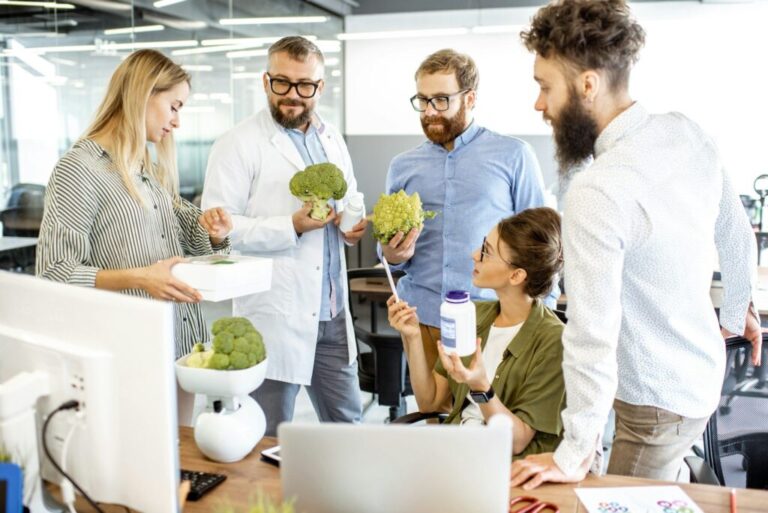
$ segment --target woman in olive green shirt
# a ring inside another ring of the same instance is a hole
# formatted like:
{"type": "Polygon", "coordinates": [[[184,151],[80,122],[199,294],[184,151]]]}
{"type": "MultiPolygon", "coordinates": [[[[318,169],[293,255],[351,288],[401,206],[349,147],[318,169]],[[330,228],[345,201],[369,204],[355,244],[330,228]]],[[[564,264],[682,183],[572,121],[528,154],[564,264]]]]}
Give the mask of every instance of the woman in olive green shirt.
{"type": "Polygon", "coordinates": [[[513,454],[517,457],[555,450],[562,433],[560,413],[565,403],[565,391],[561,368],[563,323],[539,300],[550,291],[562,265],[559,215],[549,207],[526,210],[501,222],[488,233],[481,248],[474,252],[473,285],[493,289],[500,300],[476,302],[478,346],[475,354],[462,358],[445,352],[438,341],[439,358],[433,370],[428,367],[423,348],[416,308],[389,298],[389,323],[401,333],[409,365],[411,382],[421,412],[437,411],[452,396],[452,408],[446,423],[483,423],[493,415],[500,413],[510,417],[513,425],[513,454]]]}

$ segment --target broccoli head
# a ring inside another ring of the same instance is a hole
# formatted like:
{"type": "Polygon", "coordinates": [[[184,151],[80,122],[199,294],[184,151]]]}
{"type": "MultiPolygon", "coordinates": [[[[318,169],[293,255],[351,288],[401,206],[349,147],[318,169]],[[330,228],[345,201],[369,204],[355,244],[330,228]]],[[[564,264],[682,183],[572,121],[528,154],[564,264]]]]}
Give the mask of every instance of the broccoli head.
{"type": "Polygon", "coordinates": [[[266,350],[261,335],[246,318],[239,317],[224,317],[213,322],[212,331],[213,336],[212,349],[206,351],[201,343],[196,343],[186,362],[186,366],[219,370],[235,370],[248,368],[262,362],[266,357],[266,350]]]}
{"type": "Polygon", "coordinates": [[[398,232],[408,233],[411,229],[422,227],[424,219],[431,219],[437,216],[436,212],[423,210],[419,194],[415,192],[410,196],[401,190],[390,195],[382,194],[373,209],[373,213],[370,219],[373,225],[372,236],[383,244],[387,244],[392,237],[398,232]]]}
{"type": "Polygon", "coordinates": [[[340,169],[331,163],[322,163],[309,166],[292,177],[289,184],[291,194],[303,201],[312,203],[312,209],[309,216],[317,220],[323,220],[328,216],[330,209],[327,202],[332,198],[338,200],[343,198],[347,190],[347,183],[340,169]]]}

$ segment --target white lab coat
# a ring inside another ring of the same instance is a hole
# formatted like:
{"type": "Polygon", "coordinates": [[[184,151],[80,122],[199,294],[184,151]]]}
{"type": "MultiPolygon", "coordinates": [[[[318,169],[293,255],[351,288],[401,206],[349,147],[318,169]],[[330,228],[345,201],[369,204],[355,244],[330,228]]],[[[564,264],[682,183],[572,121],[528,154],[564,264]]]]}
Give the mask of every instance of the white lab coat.
{"type": "MultiPolygon", "coordinates": [[[[247,317],[263,335],[269,361],[266,378],[285,382],[310,385],[312,376],[321,302],[323,250],[323,229],[314,230],[297,237],[292,222],[292,215],[303,203],[289,192],[289,182],[293,175],[306,167],[300,154],[290,138],[273,119],[267,108],[240,123],[217,140],[210,153],[202,199],[203,209],[222,206],[233,216],[232,247],[244,254],[274,259],[271,291],[235,299],[233,303],[233,315],[247,317]]],[[[356,183],[348,150],[339,132],[326,123],[321,130],[320,138],[328,160],[343,170],[348,186],[348,195],[356,192],[356,183]]],[[[348,304],[346,267],[343,250],[343,237],[339,237],[339,250],[341,257],[341,280],[344,306],[348,304]]],[[[357,352],[351,318],[347,314],[346,321],[349,362],[353,362],[357,352]]],[[[342,201],[338,201],[336,211],[343,211],[342,201]]]]}

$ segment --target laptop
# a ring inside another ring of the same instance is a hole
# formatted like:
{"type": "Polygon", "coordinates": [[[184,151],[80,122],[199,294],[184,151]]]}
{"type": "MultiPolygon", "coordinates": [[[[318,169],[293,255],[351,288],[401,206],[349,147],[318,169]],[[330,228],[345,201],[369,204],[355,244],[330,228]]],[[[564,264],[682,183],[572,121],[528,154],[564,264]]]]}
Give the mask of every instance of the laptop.
{"type": "Polygon", "coordinates": [[[467,513],[471,512],[504,513],[508,512],[512,435],[511,422],[507,418],[486,426],[436,426],[321,424],[282,423],[278,430],[281,447],[281,475],[284,499],[296,498],[296,510],[305,513],[401,513],[416,512],[467,513]]]}

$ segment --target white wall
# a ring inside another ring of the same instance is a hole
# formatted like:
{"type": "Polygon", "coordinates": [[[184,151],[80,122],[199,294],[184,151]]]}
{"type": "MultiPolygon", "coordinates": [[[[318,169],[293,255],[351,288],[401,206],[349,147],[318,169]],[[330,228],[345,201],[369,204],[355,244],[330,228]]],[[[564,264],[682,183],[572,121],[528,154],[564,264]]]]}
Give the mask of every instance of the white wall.
{"type": "MultiPolygon", "coordinates": [[[[768,173],[768,162],[761,147],[768,144],[765,122],[768,118],[768,65],[765,60],[768,53],[765,23],[768,19],[768,1],[743,4],[701,4],[697,2],[651,3],[633,4],[633,12],[647,32],[646,45],[632,78],[631,93],[652,111],[680,111],[701,124],[715,139],[740,193],[752,193],[752,182],[757,174],[768,173]]],[[[470,34],[458,36],[346,42],[346,132],[350,135],[420,134],[418,117],[407,101],[415,93],[413,73],[425,56],[440,48],[451,47],[474,56],[481,75],[476,117],[481,124],[503,133],[519,135],[548,134],[550,130],[532,108],[538,90],[532,79],[532,56],[520,45],[518,33],[528,23],[536,8],[511,8],[384,15],[351,16],[347,18],[347,32],[511,24],[520,27],[512,33],[489,35],[470,34]]]]}

